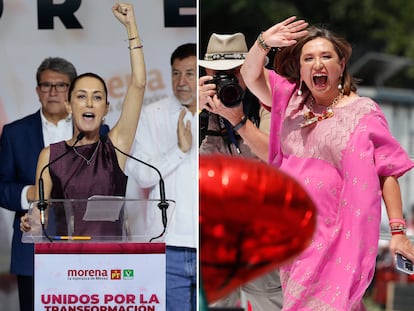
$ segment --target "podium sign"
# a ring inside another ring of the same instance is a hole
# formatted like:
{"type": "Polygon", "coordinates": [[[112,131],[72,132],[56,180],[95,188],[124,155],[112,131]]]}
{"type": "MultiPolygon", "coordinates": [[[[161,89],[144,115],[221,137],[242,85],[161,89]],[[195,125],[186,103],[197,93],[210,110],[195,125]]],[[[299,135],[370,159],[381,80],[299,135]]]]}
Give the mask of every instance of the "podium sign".
{"type": "Polygon", "coordinates": [[[35,311],[67,311],[71,310],[82,311],[144,311],[164,311],[166,307],[165,298],[166,279],[165,243],[109,243],[55,242],[53,243],[35,243],[35,311]]]}
{"type": "Polygon", "coordinates": [[[166,307],[166,266],[164,238],[175,207],[175,201],[167,200],[168,209],[160,210],[158,200],[149,200],[127,199],[120,197],[95,196],[87,199],[48,200],[44,224],[40,224],[38,202],[33,202],[28,212],[31,230],[23,233],[22,242],[35,244],[34,268],[35,302],[35,311],[164,311],[166,307]],[[161,212],[155,216],[147,211],[154,208],[161,212]]]}

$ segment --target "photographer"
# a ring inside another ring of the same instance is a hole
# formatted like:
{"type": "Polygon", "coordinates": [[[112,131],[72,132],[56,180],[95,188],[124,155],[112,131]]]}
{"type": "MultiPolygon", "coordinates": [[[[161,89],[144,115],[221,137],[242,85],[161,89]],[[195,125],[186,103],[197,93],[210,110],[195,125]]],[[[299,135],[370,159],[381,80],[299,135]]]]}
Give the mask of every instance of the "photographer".
{"type": "MultiPolygon", "coordinates": [[[[204,60],[199,60],[199,64],[205,72],[206,75],[199,78],[199,103],[202,110],[200,114],[200,154],[220,153],[259,159],[267,161],[268,148],[267,150],[270,118],[270,113],[261,106],[258,100],[247,88],[240,74],[240,70],[248,50],[244,35],[240,33],[228,35],[221,35],[213,33],[210,38],[204,60]],[[261,151],[255,154],[251,151],[250,147],[261,151]]],[[[275,270],[240,287],[240,291],[236,291],[212,305],[216,307],[234,307],[240,304],[247,310],[249,305],[254,310],[280,310],[282,305],[282,295],[278,271],[275,270]]]]}
{"type": "Polygon", "coordinates": [[[261,106],[258,100],[247,88],[240,74],[240,68],[247,52],[247,47],[244,35],[240,33],[229,35],[221,35],[213,33],[210,38],[204,60],[200,60],[199,64],[204,70],[206,75],[199,78],[199,104],[202,111],[200,115],[200,153],[212,153],[216,152],[229,154],[240,155],[247,157],[257,157],[264,161],[267,161],[268,134],[270,121],[270,113],[261,106]],[[261,151],[255,154],[251,152],[249,146],[261,151]]]}

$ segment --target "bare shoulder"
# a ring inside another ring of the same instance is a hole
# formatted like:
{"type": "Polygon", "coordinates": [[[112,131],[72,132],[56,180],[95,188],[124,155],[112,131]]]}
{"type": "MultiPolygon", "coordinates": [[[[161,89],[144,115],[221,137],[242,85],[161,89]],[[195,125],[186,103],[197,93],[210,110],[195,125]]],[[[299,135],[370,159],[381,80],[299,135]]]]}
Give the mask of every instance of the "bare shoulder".
{"type": "Polygon", "coordinates": [[[43,148],[40,153],[39,156],[39,162],[48,162],[50,157],[50,146],[46,146],[48,147],[43,148]]]}

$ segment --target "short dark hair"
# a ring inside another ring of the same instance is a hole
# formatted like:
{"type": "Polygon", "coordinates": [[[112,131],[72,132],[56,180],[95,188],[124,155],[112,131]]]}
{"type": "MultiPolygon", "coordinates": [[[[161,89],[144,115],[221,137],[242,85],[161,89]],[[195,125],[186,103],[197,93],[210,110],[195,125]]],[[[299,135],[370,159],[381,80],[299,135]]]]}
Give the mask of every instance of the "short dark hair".
{"type": "Polygon", "coordinates": [[[108,94],[107,87],[105,81],[102,77],[97,74],[90,72],[86,72],[74,78],[69,87],[68,94],[68,99],[69,103],[71,99],[71,94],[75,86],[77,81],[85,77],[95,78],[101,82],[104,88],[104,91],[107,103],[108,105],[108,94]]]}
{"type": "Polygon", "coordinates": [[[57,57],[49,57],[45,59],[44,59],[38,68],[36,74],[36,78],[37,84],[38,86],[41,82],[40,80],[42,72],[49,70],[63,74],[68,76],[70,82],[71,82],[76,78],[77,74],[77,73],[76,69],[72,63],[63,58],[57,57]]]}
{"type": "Polygon", "coordinates": [[[174,51],[171,56],[170,63],[171,66],[176,58],[177,59],[181,60],[188,57],[193,56],[197,56],[196,51],[196,44],[194,43],[187,43],[177,47],[174,51]]]}

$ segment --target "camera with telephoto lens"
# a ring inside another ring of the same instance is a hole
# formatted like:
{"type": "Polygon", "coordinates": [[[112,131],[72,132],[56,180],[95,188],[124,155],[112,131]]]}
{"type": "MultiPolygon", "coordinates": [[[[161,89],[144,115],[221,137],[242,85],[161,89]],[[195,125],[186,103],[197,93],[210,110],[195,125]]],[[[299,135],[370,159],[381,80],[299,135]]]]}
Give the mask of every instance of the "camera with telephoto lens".
{"type": "Polygon", "coordinates": [[[238,79],[233,75],[225,73],[219,73],[214,75],[212,80],[205,82],[207,84],[216,84],[216,90],[218,97],[221,101],[226,107],[232,107],[236,106],[240,104],[243,98],[244,93],[243,90],[239,84],[238,79]]]}

